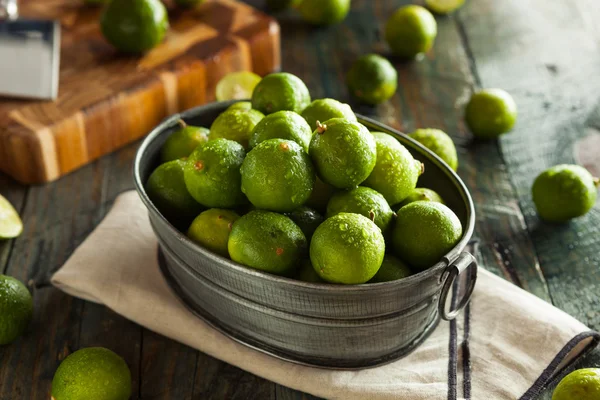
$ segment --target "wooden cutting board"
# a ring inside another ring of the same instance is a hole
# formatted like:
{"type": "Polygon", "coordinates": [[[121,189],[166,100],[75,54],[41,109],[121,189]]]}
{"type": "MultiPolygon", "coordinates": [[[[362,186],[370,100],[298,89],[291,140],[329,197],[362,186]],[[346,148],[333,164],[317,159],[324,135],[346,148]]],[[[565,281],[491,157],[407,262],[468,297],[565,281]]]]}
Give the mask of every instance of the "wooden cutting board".
{"type": "Polygon", "coordinates": [[[56,101],[29,101],[0,98],[0,169],[23,183],[40,183],[54,180],[93,160],[145,135],[167,115],[214,100],[215,85],[222,76],[232,71],[251,70],[261,75],[280,69],[279,26],[275,20],[245,4],[231,0],[209,1],[192,10],[169,8],[171,27],[164,42],[143,56],[129,56],[120,54],[102,38],[99,28],[99,9],[87,7],[76,0],[22,0],[20,9],[22,17],[57,19],[61,21],[62,33],[59,96],[56,101]]]}

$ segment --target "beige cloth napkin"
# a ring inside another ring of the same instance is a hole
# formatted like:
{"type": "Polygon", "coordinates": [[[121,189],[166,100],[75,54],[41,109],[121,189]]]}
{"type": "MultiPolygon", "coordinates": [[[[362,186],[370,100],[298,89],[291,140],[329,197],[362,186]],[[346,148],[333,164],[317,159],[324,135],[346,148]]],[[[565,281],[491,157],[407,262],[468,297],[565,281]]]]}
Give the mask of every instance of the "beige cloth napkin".
{"type": "Polygon", "coordinates": [[[134,191],[121,194],[108,215],[52,278],[52,284],[71,295],[102,304],[136,323],[252,373],[286,386],[326,398],[347,400],[356,399],[500,399],[533,398],[550,379],[576,358],[596,345],[600,337],[581,323],[553,306],[480,268],[479,278],[471,304],[455,322],[450,323],[443,321],[423,344],[406,357],[390,364],[374,368],[354,371],[329,370],[302,366],[280,360],[243,346],[220,333],[193,315],[175,296],[161,275],[157,260],[157,245],[144,207],[134,191]]]}

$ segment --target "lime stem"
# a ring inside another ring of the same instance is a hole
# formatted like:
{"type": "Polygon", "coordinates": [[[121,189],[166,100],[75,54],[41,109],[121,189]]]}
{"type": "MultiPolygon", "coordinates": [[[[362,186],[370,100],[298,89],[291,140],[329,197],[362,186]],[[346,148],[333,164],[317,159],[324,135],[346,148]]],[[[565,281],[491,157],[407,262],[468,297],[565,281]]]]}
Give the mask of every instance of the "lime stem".
{"type": "Polygon", "coordinates": [[[370,212],[369,210],[369,216],[371,220],[372,221],[374,222],[375,217],[375,213],[371,210],[370,212]]]}
{"type": "Polygon", "coordinates": [[[600,185],[600,178],[596,177],[593,177],[593,182],[596,187],[599,187],[600,185]]]}
{"type": "Polygon", "coordinates": [[[421,166],[420,175],[424,174],[425,170],[425,167],[423,163],[421,163],[421,166]]]}
{"type": "Polygon", "coordinates": [[[319,134],[323,134],[327,129],[327,125],[323,124],[319,121],[317,121],[317,131],[319,134]]]}
{"type": "Polygon", "coordinates": [[[181,129],[185,129],[187,126],[186,122],[182,119],[180,119],[176,122],[180,125],[181,129]]]}

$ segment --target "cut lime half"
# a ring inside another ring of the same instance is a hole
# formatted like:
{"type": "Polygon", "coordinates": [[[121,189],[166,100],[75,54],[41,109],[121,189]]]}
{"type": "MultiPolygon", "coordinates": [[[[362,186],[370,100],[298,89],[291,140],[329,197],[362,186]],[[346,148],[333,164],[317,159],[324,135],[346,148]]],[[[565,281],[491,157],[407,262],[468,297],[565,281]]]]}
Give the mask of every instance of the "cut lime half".
{"type": "Polygon", "coordinates": [[[16,237],[21,234],[23,229],[23,225],[21,220],[17,212],[7,199],[0,195],[0,239],[8,239],[16,237]]]}
{"type": "Polygon", "coordinates": [[[236,72],[228,74],[221,79],[217,84],[216,89],[216,98],[218,101],[237,100],[248,99],[252,97],[252,94],[255,87],[260,81],[261,77],[258,75],[248,71],[243,71],[241,72],[236,72]]]}
{"type": "Polygon", "coordinates": [[[425,0],[426,7],[431,11],[438,14],[442,15],[450,13],[458,9],[464,4],[465,0],[425,0]]]}

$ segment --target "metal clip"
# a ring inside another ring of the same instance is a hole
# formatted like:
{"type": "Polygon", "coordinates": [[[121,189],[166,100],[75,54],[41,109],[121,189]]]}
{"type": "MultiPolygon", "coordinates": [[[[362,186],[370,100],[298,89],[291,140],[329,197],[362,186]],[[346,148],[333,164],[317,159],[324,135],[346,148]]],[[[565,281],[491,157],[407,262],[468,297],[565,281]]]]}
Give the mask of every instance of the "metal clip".
{"type": "Polygon", "coordinates": [[[442,319],[449,321],[455,318],[459,313],[469,302],[473,292],[477,278],[477,262],[474,256],[468,252],[463,252],[449,265],[444,273],[446,277],[440,296],[438,307],[439,313],[442,319]],[[467,280],[467,287],[464,295],[458,304],[453,310],[450,306],[450,310],[446,311],[446,306],[448,295],[452,292],[452,288],[457,277],[459,277],[465,270],[469,273],[467,280]]]}

